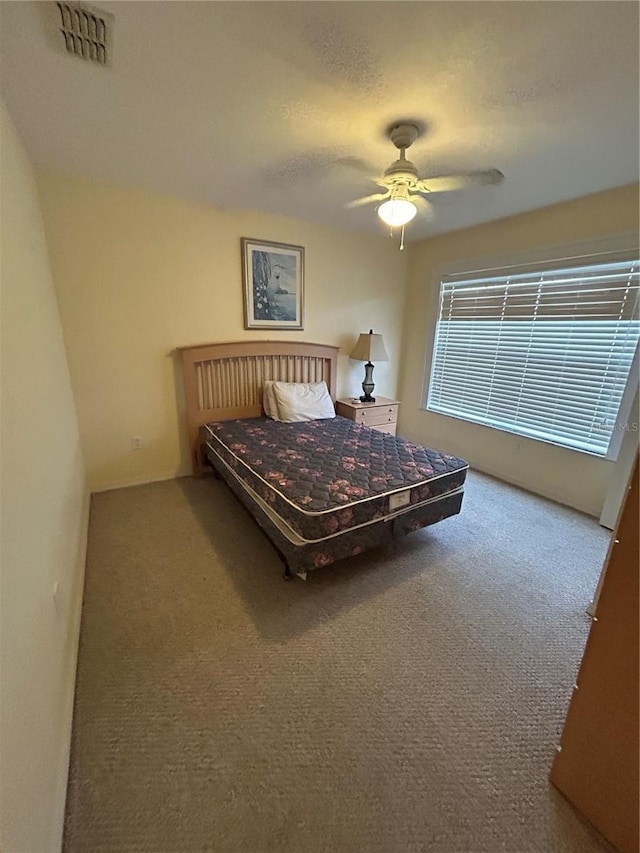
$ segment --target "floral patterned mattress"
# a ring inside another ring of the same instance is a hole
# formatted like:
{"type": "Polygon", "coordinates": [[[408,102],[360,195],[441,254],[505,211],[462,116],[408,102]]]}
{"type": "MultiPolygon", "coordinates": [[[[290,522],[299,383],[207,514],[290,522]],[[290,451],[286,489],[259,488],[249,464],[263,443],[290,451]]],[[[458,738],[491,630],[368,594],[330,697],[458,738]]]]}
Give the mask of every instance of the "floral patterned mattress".
{"type": "Polygon", "coordinates": [[[217,455],[301,537],[308,541],[316,541],[394,514],[402,507],[408,508],[461,489],[469,466],[463,460],[337,416],[333,418],[299,423],[281,423],[265,418],[223,421],[207,424],[200,429],[201,440],[210,461],[215,465],[217,455]]]}

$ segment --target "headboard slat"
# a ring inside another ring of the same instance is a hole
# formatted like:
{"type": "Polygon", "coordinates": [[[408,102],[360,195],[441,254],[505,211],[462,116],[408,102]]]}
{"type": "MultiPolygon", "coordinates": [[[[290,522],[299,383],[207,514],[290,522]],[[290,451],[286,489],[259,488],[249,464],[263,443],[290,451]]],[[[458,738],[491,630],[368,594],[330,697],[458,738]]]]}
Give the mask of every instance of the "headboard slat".
{"type": "Polygon", "coordinates": [[[186,406],[186,420],[195,476],[202,473],[202,461],[198,435],[200,426],[210,421],[257,417],[262,414],[262,401],[264,382],[269,380],[313,382],[325,380],[333,398],[336,394],[337,360],[338,348],[334,346],[293,341],[252,341],[199,345],[179,348],[182,360],[186,406]]]}

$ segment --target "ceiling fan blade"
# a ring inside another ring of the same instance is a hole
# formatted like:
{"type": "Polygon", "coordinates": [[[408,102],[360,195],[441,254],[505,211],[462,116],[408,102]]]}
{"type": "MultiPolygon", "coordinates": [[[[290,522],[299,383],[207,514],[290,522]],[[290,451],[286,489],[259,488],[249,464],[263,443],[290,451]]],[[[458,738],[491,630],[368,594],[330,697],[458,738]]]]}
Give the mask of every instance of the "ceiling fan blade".
{"type": "Polygon", "coordinates": [[[416,206],[420,217],[424,219],[431,219],[433,216],[433,204],[427,199],[417,193],[415,194],[410,194],[409,198],[416,206]]]}
{"type": "Polygon", "coordinates": [[[497,169],[488,169],[490,170],[477,171],[446,176],[420,179],[417,183],[417,189],[422,192],[445,192],[461,190],[479,186],[492,185],[496,185],[500,183],[504,180],[504,174],[497,169]]]}
{"type": "Polygon", "coordinates": [[[353,208],[375,202],[383,200],[389,196],[389,191],[384,193],[378,193],[357,199],[347,203],[346,206],[348,208],[353,208]]]}
{"type": "Polygon", "coordinates": [[[373,167],[369,163],[358,157],[349,155],[349,156],[340,157],[335,160],[335,165],[343,167],[365,174],[369,177],[374,171],[373,167]]]}
{"type": "Polygon", "coordinates": [[[267,170],[263,175],[263,181],[268,186],[280,189],[286,189],[302,182],[311,183],[324,180],[330,176],[331,172],[338,168],[366,174],[368,178],[374,171],[371,165],[358,157],[350,155],[342,156],[339,149],[331,147],[308,150],[291,156],[287,159],[267,170]]]}

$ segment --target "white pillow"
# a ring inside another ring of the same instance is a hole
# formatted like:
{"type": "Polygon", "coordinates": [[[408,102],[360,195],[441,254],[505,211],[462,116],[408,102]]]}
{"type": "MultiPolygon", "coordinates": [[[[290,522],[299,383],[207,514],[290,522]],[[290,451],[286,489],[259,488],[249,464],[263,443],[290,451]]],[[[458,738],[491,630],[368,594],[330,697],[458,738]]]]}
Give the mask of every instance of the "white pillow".
{"type": "Polygon", "coordinates": [[[279,420],[288,423],[335,417],[335,410],[325,381],[313,383],[298,383],[276,382],[273,385],[279,420]]]}
{"type": "Polygon", "coordinates": [[[278,413],[277,403],[273,387],[275,383],[273,380],[266,380],[263,385],[263,408],[266,416],[274,420],[279,421],[280,419],[278,413]]]}

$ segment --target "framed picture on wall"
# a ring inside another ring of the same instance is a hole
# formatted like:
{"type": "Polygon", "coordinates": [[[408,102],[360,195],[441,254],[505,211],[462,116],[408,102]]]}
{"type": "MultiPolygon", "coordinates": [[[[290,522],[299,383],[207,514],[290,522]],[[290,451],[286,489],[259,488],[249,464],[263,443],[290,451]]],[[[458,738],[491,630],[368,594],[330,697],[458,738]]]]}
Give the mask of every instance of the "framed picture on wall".
{"type": "Polygon", "coordinates": [[[245,329],[287,329],[300,330],[304,328],[304,247],[248,238],[241,238],[242,265],[245,325],[245,329]]]}

